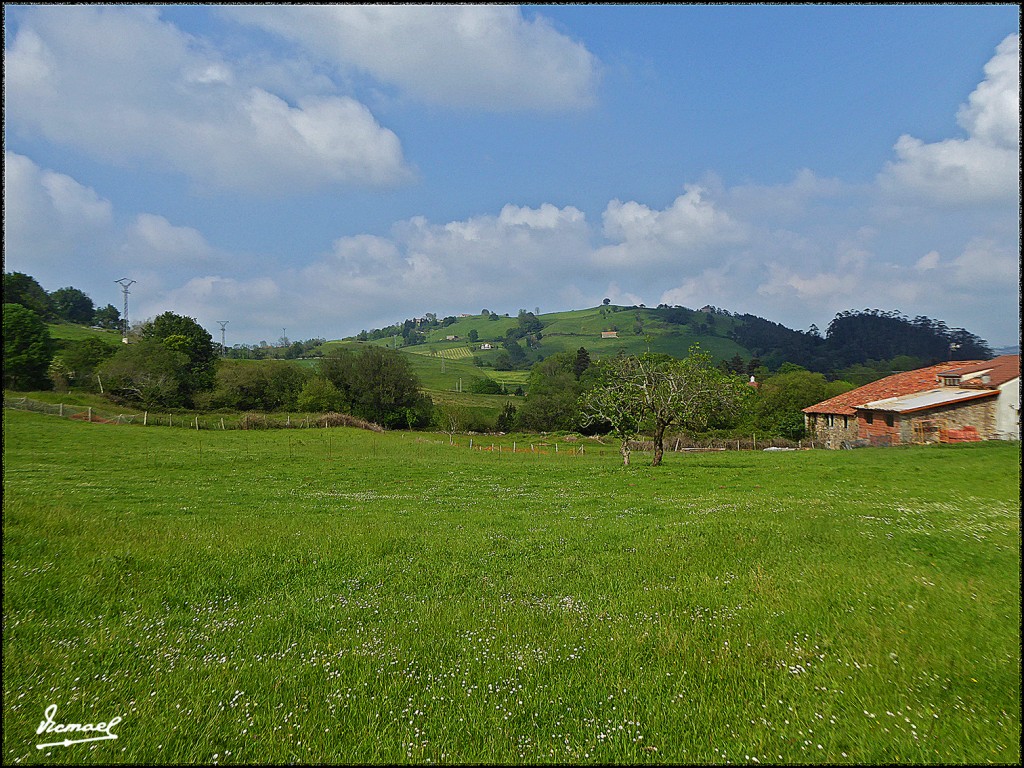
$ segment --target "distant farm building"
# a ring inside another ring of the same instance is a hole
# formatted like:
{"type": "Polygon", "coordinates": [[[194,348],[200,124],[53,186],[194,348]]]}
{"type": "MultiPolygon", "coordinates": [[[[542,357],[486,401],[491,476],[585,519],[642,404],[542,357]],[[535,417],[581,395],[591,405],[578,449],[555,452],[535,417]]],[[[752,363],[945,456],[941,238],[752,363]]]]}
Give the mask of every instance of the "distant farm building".
{"type": "Polygon", "coordinates": [[[493,346],[489,343],[482,343],[480,347],[481,350],[489,350],[493,349],[493,346]]]}
{"type": "Polygon", "coordinates": [[[1018,355],[1006,355],[987,361],[966,361],[945,363],[890,376],[804,409],[806,428],[813,437],[824,442],[829,449],[853,444],[890,445],[999,439],[1020,440],[1020,363],[1018,355]]]}
{"type": "Polygon", "coordinates": [[[602,339],[607,339],[618,338],[618,331],[604,331],[600,334],[602,339]]]}

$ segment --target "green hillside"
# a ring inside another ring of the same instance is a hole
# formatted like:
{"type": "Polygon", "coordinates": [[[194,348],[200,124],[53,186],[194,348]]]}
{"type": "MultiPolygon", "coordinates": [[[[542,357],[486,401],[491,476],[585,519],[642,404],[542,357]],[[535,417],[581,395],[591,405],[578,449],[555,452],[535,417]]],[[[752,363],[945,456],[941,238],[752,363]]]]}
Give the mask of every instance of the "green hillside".
{"type": "MultiPolygon", "coordinates": [[[[539,318],[545,324],[541,346],[545,357],[556,352],[586,347],[593,358],[614,355],[622,351],[634,354],[647,351],[669,354],[678,357],[685,357],[692,345],[698,343],[718,360],[731,358],[734,354],[748,360],[751,356],[748,350],[726,337],[736,323],[732,318],[716,315],[713,321],[714,329],[704,332],[694,331],[694,325],[681,325],[664,322],[657,310],[626,308],[610,306],[543,315],[539,318]],[[602,339],[602,332],[615,331],[617,338],[602,339]]],[[[709,313],[696,313],[705,322],[709,313]]]]}
{"type": "Polygon", "coordinates": [[[121,344],[122,340],[121,332],[117,330],[102,329],[70,323],[48,323],[47,327],[52,338],[56,340],[81,341],[85,339],[94,338],[114,346],[121,344]]]}
{"type": "MultiPolygon", "coordinates": [[[[399,348],[399,352],[406,355],[423,387],[426,391],[452,392],[461,391],[468,394],[473,378],[490,378],[505,386],[510,392],[520,385],[525,385],[529,371],[497,371],[491,368],[477,366],[474,362],[474,354],[465,343],[458,345],[447,342],[437,342],[399,348]],[[465,350],[468,354],[454,359],[443,353],[449,353],[453,350],[465,350]]],[[[336,348],[358,349],[362,346],[371,345],[393,347],[393,342],[382,340],[363,342],[348,340],[326,342],[320,349],[325,354],[336,348]]]]}
{"type": "MultiPolygon", "coordinates": [[[[695,343],[718,360],[729,359],[737,355],[746,361],[753,357],[750,351],[728,337],[739,321],[730,316],[695,311],[686,324],[667,322],[661,310],[612,306],[601,306],[587,309],[541,314],[537,316],[542,325],[540,342],[526,350],[530,363],[557,353],[586,348],[593,359],[624,353],[636,354],[648,351],[684,358],[695,343]],[[605,332],[615,332],[615,337],[603,338],[605,332]]],[[[502,352],[507,332],[520,326],[517,317],[479,314],[461,317],[449,326],[427,329],[425,343],[397,348],[407,356],[427,390],[450,391],[467,390],[473,377],[487,377],[502,383],[511,391],[518,385],[526,385],[528,370],[501,371],[494,368],[502,352]],[[476,341],[469,341],[470,331],[476,331],[476,341]]],[[[367,344],[395,347],[393,338],[362,342],[351,339],[328,342],[320,348],[325,352],[334,347],[367,344]]]]}
{"type": "Polygon", "coordinates": [[[432,329],[428,334],[428,341],[431,343],[444,341],[448,335],[456,335],[463,339],[467,338],[471,330],[476,330],[480,341],[499,341],[504,339],[507,331],[517,326],[518,322],[516,317],[474,315],[460,318],[453,324],[443,328],[432,329]],[[490,317],[498,317],[491,321],[490,317]]]}

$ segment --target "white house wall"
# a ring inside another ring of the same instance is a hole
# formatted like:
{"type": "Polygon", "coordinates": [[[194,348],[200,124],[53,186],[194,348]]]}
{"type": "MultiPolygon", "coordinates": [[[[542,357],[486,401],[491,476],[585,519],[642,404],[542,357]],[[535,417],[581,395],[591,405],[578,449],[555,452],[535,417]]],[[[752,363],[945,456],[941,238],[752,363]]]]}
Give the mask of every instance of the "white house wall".
{"type": "Polygon", "coordinates": [[[995,429],[1001,439],[1020,440],[1020,379],[1019,377],[999,387],[1000,392],[997,403],[995,429]]]}

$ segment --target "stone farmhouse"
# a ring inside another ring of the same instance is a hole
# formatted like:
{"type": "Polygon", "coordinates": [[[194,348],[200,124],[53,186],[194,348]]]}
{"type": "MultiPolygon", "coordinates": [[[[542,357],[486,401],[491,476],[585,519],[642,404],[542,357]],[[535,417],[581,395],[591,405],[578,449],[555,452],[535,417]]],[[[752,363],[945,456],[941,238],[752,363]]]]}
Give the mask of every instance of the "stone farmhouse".
{"type": "Polygon", "coordinates": [[[913,371],[897,373],[804,409],[806,431],[830,448],[858,445],[894,445],[939,442],[956,442],[993,439],[1020,440],[1020,355],[1006,355],[987,361],[961,361],[944,363],[913,371]]]}

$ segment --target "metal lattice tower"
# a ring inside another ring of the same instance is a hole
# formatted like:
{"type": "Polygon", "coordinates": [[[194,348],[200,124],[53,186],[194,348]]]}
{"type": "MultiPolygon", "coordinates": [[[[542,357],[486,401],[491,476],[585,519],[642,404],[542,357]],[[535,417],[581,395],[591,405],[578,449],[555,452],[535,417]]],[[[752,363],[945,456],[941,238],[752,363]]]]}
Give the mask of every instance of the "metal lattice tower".
{"type": "Polygon", "coordinates": [[[222,335],[222,357],[226,357],[225,331],[226,326],[229,321],[217,321],[220,326],[222,335]]]}
{"type": "Polygon", "coordinates": [[[128,314],[128,306],[129,286],[137,282],[126,277],[114,282],[122,286],[123,296],[123,302],[122,325],[123,329],[122,338],[122,342],[128,344],[128,331],[129,327],[128,314]]]}

